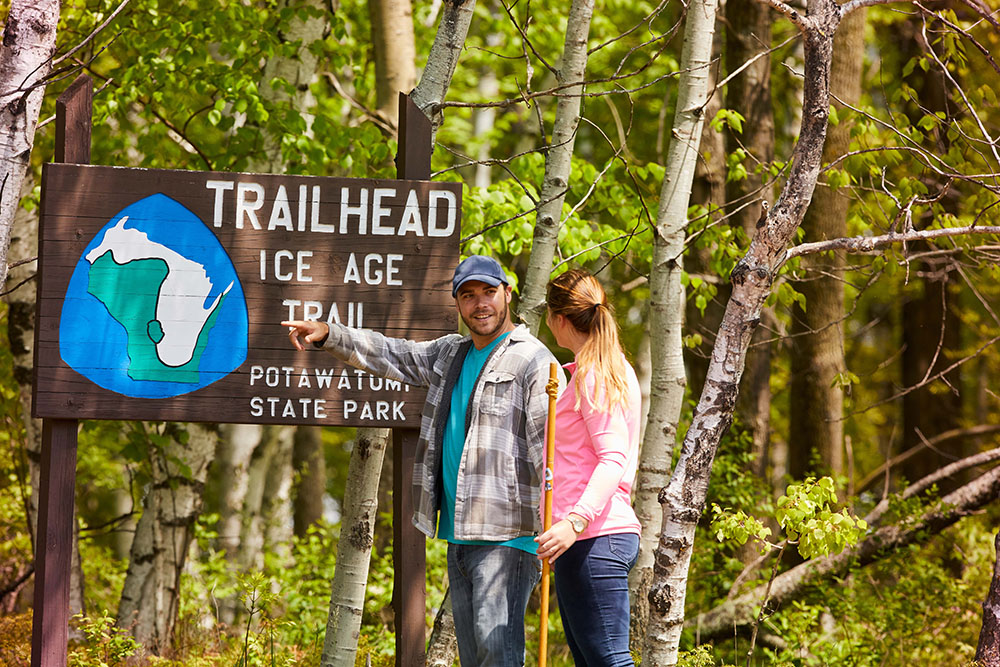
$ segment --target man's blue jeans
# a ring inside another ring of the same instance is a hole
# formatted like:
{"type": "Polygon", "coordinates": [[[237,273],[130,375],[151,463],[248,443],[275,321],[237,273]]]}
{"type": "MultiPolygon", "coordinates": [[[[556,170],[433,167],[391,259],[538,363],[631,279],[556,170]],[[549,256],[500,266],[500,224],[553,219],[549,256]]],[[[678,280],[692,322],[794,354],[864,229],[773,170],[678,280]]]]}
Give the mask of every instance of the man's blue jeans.
{"type": "Polygon", "coordinates": [[[629,650],[629,629],[630,615],[628,589],[628,573],[638,557],[639,536],[631,533],[619,533],[577,541],[553,563],[556,592],[561,616],[568,643],[577,667],[592,666],[632,666],[633,662],[629,650]]]}
{"type": "Polygon", "coordinates": [[[540,562],[536,555],[508,546],[449,544],[447,557],[450,591],[461,667],[519,667],[524,664],[524,616],[530,593],[540,578],[540,562]]]}

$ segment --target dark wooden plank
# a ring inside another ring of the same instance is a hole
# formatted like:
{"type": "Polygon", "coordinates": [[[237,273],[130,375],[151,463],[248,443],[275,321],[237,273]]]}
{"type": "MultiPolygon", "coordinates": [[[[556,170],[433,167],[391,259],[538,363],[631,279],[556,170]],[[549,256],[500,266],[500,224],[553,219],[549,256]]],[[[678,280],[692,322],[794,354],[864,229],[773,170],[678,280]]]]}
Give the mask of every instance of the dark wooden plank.
{"type": "Polygon", "coordinates": [[[89,75],[83,74],[76,78],[57,100],[55,156],[55,162],[89,164],[91,157],[91,130],[93,83],[89,75]]]}
{"type": "Polygon", "coordinates": [[[393,594],[392,599],[395,621],[396,656],[395,664],[400,667],[419,667],[425,665],[426,564],[425,537],[412,523],[413,509],[413,498],[411,481],[417,441],[419,433],[413,429],[393,429],[393,594]]]}
{"type": "MultiPolygon", "coordinates": [[[[35,547],[35,583],[33,605],[31,666],[36,667],[65,667],[67,663],[70,578],[75,515],[74,504],[77,451],[77,421],[72,419],[43,420],[42,455],[40,466],[38,521],[37,539],[35,547]]],[[[90,162],[91,128],[93,86],[89,75],[80,75],[57,100],[56,123],[56,160],[82,163],[90,162]]],[[[36,383],[33,387],[33,406],[38,397],[36,383]]],[[[39,292],[36,315],[40,312],[41,297],[39,292]]],[[[39,267],[44,261],[40,244],[39,267]]],[[[36,326],[35,341],[37,351],[39,334],[36,326]]]]}
{"type": "Polygon", "coordinates": [[[45,419],[43,423],[41,468],[40,475],[38,531],[35,556],[35,582],[33,608],[32,655],[32,667],[65,667],[67,653],[72,545],[74,526],[74,496],[77,453],[77,420],[45,419]]]}
{"type": "MultiPolygon", "coordinates": [[[[393,537],[394,571],[393,606],[396,630],[396,647],[395,666],[400,667],[419,667],[425,664],[426,564],[425,537],[413,524],[412,472],[419,432],[412,428],[395,428],[393,432],[393,537]]],[[[407,94],[399,93],[399,146],[396,158],[397,177],[403,179],[430,179],[431,159],[431,123],[407,94]]],[[[458,248],[456,242],[450,266],[446,271],[449,281],[454,265],[458,259],[458,248]]]]}

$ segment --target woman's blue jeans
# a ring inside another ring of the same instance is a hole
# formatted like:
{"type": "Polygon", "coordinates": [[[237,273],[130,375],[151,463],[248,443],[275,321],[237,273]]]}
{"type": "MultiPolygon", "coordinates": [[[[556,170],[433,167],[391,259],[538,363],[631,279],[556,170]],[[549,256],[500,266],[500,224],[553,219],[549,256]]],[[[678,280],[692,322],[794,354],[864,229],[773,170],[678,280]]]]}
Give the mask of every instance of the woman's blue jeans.
{"type": "Polygon", "coordinates": [[[628,574],[638,557],[639,535],[630,533],[618,533],[578,541],[559,557],[553,565],[558,603],[568,644],[577,667],[629,666],[634,664],[629,651],[629,632],[630,614],[628,588],[628,574]]]}
{"type": "Polygon", "coordinates": [[[513,547],[494,545],[471,545],[450,543],[448,547],[448,572],[456,634],[461,667],[522,667],[525,656],[525,629],[524,616],[530,594],[540,578],[541,563],[535,555],[513,547]]]}

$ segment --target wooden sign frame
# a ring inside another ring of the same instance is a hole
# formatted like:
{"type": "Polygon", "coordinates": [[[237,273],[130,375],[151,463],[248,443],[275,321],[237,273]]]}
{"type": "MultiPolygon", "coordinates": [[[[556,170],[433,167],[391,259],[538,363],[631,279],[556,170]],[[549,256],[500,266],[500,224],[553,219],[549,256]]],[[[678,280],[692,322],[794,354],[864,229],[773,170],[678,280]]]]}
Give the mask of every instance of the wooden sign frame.
{"type": "Polygon", "coordinates": [[[451,296],[451,276],[458,257],[462,184],[418,180],[386,180],[160,170],[50,163],[43,167],[36,358],[33,412],[40,417],[311,425],[418,426],[426,392],[364,373],[328,355],[306,355],[292,349],[281,320],[317,319],[377,330],[392,336],[425,341],[457,330],[457,319],[451,296]]]}
{"type": "MultiPolygon", "coordinates": [[[[314,412],[313,419],[288,419],[271,415],[263,419],[247,419],[233,399],[228,406],[217,401],[214,413],[205,412],[186,394],[214,395],[206,390],[232,376],[247,383],[254,374],[252,363],[242,372],[246,359],[232,369],[226,368],[223,377],[196,387],[188,392],[166,397],[130,396],[103,386],[74,369],[63,359],[58,336],[62,309],[52,304],[61,303],[69,290],[73,272],[80,268],[86,272],[94,266],[91,260],[100,258],[107,253],[95,253],[87,260],[91,250],[100,249],[103,237],[93,242],[103,229],[129,228],[120,224],[124,213],[96,228],[95,237],[88,236],[102,216],[105,202],[89,201],[79,208],[95,217],[89,225],[82,225],[69,233],[62,227],[63,238],[49,238],[43,229],[39,267],[40,285],[36,327],[35,380],[33,387],[33,416],[43,417],[37,538],[35,549],[35,579],[33,609],[31,667],[66,667],[67,657],[70,565],[75,521],[74,500],[79,418],[164,419],[186,421],[286,423],[355,424],[369,426],[397,426],[393,430],[393,549],[394,559],[393,606],[396,630],[396,649],[395,664],[415,667],[425,663],[425,537],[412,525],[413,501],[410,481],[418,432],[418,415],[423,403],[423,392],[412,392],[406,400],[417,406],[416,413],[404,408],[402,418],[380,418],[376,410],[375,419],[347,418],[327,422],[314,412]],[[43,274],[41,266],[55,256],[64,258],[62,275],[43,274]],[[78,393],[59,388],[59,382],[70,382],[78,393]],[[121,409],[108,401],[109,396],[126,406],[121,409]],[[45,244],[46,238],[57,245],[45,244]]],[[[423,282],[397,302],[375,308],[375,318],[389,334],[428,338],[455,331],[458,319],[453,307],[445,307],[450,298],[450,276],[458,258],[460,198],[457,205],[454,227],[447,236],[439,235],[452,243],[445,251],[416,233],[417,217],[422,215],[420,223],[438,224],[430,219],[430,191],[442,188],[460,197],[459,184],[430,183],[431,123],[407,95],[399,93],[400,116],[399,149],[396,157],[398,177],[409,181],[366,181],[356,186],[385,190],[405,189],[406,195],[395,201],[383,191],[385,215],[378,211],[377,228],[388,229],[395,215],[398,219],[394,237],[413,235],[415,241],[410,247],[396,239],[376,246],[385,250],[382,255],[383,280],[389,280],[390,267],[387,256],[393,254],[413,258],[412,263],[421,267],[410,277],[416,282],[423,282]],[[408,330],[399,314],[407,312],[415,319],[425,317],[428,327],[408,330]],[[421,194],[427,208],[420,209],[421,194]]],[[[93,83],[88,75],[80,75],[57,100],[55,162],[75,165],[46,166],[46,176],[84,179],[89,185],[83,197],[101,199],[101,175],[107,175],[109,167],[80,168],[90,162],[90,150],[93,83]]],[[[291,350],[286,334],[277,323],[264,322],[271,316],[265,315],[258,328],[247,325],[248,346],[258,344],[277,360],[284,356],[278,350],[291,350]]],[[[43,185],[43,226],[65,224],[68,219],[87,219],[73,210],[75,203],[46,197],[43,185]]],[[[288,255],[271,254],[274,259],[294,259],[295,273],[281,271],[277,262],[269,263],[275,282],[286,283],[280,276],[293,276],[301,282],[307,271],[302,253],[312,249],[308,245],[293,252],[290,248],[258,248],[265,251],[288,251],[288,255]]],[[[299,217],[291,218],[291,229],[284,225],[279,232],[302,232],[312,221],[312,187],[318,184],[307,177],[295,177],[296,187],[306,186],[305,200],[310,203],[308,222],[299,217]]],[[[340,267],[344,271],[340,285],[327,275],[323,286],[327,298],[339,298],[337,290],[349,285],[349,256],[340,267]]],[[[238,182],[261,185],[262,175],[212,174],[217,182],[232,182],[232,190],[239,192],[238,182]]],[[[149,318],[152,343],[167,338],[167,331],[159,330],[170,318],[157,316],[149,318]]],[[[139,201],[163,192],[151,192],[159,172],[145,170],[146,189],[139,201]]],[[[203,224],[208,214],[203,203],[193,203],[189,212],[203,224]]],[[[169,269],[178,265],[175,257],[155,254],[140,259],[159,259],[169,269]]],[[[265,300],[268,291],[282,293],[267,282],[268,274],[265,270],[259,274],[265,300]]],[[[318,203],[317,215],[321,220],[323,203],[322,186],[337,179],[321,179],[320,190],[315,199],[318,203]]],[[[209,292],[196,292],[208,305],[216,298],[209,292]]],[[[368,272],[365,281],[369,287],[376,287],[374,273],[368,272]]],[[[327,268],[336,276],[337,263],[329,258],[327,268]]],[[[211,220],[214,227],[217,198],[213,199],[211,220]]],[[[241,281],[247,268],[242,265],[235,270],[241,281]]],[[[76,293],[90,292],[91,282],[88,275],[85,287],[76,293]]],[[[244,214],[243,219],[254,231],[261,231],[244,214]]],[[[225,205],[224,200],[219,219],[224,227],[225,205]]],[[[267,385],[267,366],[259,375],[267,385]]],[[[377,390],[371,387],[373,401],[378,401],[377,390]]],[[[215,190],[225,192],[228,186],[216,185],[215,190]]],[[[129,280],[116,284],[128,290],[129,280]]],[[[341,408],[348,399],[340,392],[341,408]]],[[[281,199],[276,195],[272,200],[272,216],[275,203],[281,199]]],[[[341,193],[346,186],[348,196],[352,186],[341,184],[341,193]]],[[[106,258],[114,259],[114,247],[106,258]]],[[[134,228],[137,233],[149,233],[141,228],[134,228]]],[[[164,371],[153,363],[152,367],[158,372],[164,371]]],[[[224,383],[212,391],[230,386],[224,383]]],[[[257,267],[266,267],[262,258],[257,267]]],[[[361,273],[355,256],[355,268],[361,273]]],[[[233,217],[233,227],[240,230],[233,217]]],[[[107,206],[113,209],[120,201],[107,206]]],[[[379,254],[376,249],[366,255],[379,254]]],[[[204,266],[206,275],[213,273],[204,266]]],[[[372,319],[361,323],[368,326],[372,319]]]]}

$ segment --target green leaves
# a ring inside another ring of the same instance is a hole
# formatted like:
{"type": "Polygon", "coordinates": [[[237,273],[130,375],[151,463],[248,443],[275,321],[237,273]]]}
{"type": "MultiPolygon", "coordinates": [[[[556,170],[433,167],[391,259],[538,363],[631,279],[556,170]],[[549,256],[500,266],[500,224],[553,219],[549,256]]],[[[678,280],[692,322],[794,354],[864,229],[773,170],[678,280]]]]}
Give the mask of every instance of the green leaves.
{"type": "Polygon", "coordinates": [[[743,130],[743,123],[746,118],[736,111],[728,109],[719,109],[715,116],[710,122],[711,128],[716,131],[721,131],[723,126],[728,127],[740,135],[743,130]]]}
{"type": "MultiPolygon", "coordinates": [[[[831,508],[837,503],[835,483],[831,477],[808,478],[803,482],[789,485],[785,494],[777,499],[774,519],[783,530],[789,542],[796,544],[801,557],[808,559],[839,553],[849,546],[855,545],[864,535],[868,527],[863,519],[852,517],[845,508],[837,511],[831,508]]],[[[711,529],[717,540],[743,545],[751,538],[761,542],[764,550],[768,548],[767,540],[772,531],[759,519],[740,511],[725,509],[713,503],[711,529]]]]}
{"type": "MultiPolygon", "coordinates": [[[[719,542],[731,541],[741,546],[751,537],[764,543],[771,534],[771,529],[764,526],[762,522],[740,510],[735,512],[725,509],[713,503],[711,508],[713,516],[711,524],[711,529],[719,542]]],[[[766,551],[767,547],[765,543],[762,550],[766,551]]]]}
{"type": "Polygon", "coordinates": [[[785,494],[777,500],[775,518],[786,533],[790,541],[797,541],[799,554],[806,559],[839,553],[848,546],[853,546],[865,533],[868,524],[862,519],[857,519],[849,515],[845,508],[837,512],[830,509],[837,499],[834,481],[829,477],[808,478],[802,483],[789,485],[785,494]]]}

